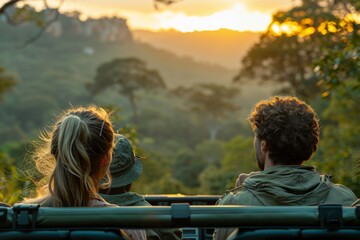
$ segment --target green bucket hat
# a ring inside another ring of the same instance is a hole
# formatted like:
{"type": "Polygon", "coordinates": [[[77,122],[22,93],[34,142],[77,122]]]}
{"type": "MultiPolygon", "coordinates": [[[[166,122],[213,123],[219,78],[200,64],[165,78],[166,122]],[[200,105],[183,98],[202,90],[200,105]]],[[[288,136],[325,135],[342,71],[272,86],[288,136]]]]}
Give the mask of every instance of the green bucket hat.
{"type": "Polygon", "coordinates": [[[111,188],[123,187],[131,183],[137,179],[141,175],[143,167],[139,157],[134,154],[133,149],[129,140],[122,135],[117,135],[115,138],[115,147],[113,151],[112,161],[110,166],[111,178],[112,176],[111,188]]]}

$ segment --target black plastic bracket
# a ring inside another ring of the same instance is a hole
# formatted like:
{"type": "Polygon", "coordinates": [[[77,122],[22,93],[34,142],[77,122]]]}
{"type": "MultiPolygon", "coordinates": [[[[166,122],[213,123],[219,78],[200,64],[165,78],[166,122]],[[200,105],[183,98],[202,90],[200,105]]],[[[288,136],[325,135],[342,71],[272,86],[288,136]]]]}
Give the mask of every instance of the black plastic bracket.
{"type": "Polygon", "coordinates": [[[8,210],[6,210],[8,209],[4,207],[0,207],[0,222],[2,222],[6,221],[7,217],[8,210]]]}
{"type": "Polygon", "coordinates": [[[36,219],[39,206],[38,204],[14,204],[13,208],[13,229],[34,229],[36,226],[36,219]]]}
{"type": "Polygon", "coordinates": [[[355,211],[355,213],[358,219],[360,219],[360,206],[356,206],[355,211]]]}
{"type": "Polygon", "coordinates": [[[319,216],[321,227],[330,228],[344,227],[343,226],[343,218],[342,205],[334,204],[327,204],[325,205],[320,205],[318,206],[319,216]]]}
{"type": "Polygon", "coordinates": [[[186,225],[190,224],[191,216],[190,207],[189,203],[172,203],[171,206],[171,210],[172,224],[175,226],[179,226],[186,225]]]}

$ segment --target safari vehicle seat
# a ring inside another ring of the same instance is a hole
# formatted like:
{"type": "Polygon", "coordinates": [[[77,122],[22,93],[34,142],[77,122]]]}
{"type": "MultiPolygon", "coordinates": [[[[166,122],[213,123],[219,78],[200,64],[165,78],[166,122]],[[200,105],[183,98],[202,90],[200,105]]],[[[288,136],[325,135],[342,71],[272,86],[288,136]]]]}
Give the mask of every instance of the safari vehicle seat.
{"type": "Polygon", "coordinates": [[[122,239],[122,235],[117,229],[133,228],[186,227],[206,228],[211,227],[237,227],[238,231],[232,235],[233,239],[347,239],[360,239],[360,208],[348,207],[343,207],[339,205],[302,206],[297,207],[281,206],[266,206],[261,207],[239,206],[196,206],[185,203],[179,203],[168,206],[132,207],[106,208],[47,208],[36,205],[16,205],[12,207],[0,207],[0,239],[118,239],[122,239]]]}

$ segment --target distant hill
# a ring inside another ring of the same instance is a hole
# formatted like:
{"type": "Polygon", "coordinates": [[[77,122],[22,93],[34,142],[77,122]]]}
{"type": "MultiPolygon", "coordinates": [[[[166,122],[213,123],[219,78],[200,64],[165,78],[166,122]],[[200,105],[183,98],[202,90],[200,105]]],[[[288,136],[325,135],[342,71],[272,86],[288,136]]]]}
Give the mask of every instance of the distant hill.
{"type": "Polygon", "coordinates": [[[260,37],[261,33],[255,32],[241,32],[223,29],[216,31],[207,31],[183,33],[174,30],[154,32],[143,30],[132,30],[133,36],[136,41],[147,43],[155,47],[169,51],[181,56],[189,56],[197,60],[214,64],[219,64],[225,67],[233,69],[238,69],[240,65],[240,61],[249,49],[260,37]]]}
{"type": "MultiPolygon", "coordinates": [[[[109,42],[93,37],[87,37],[77,33],[65,32],[60,36],[54,37],[52,32],[44,34],[40,39],[25,48],[17,48],[32,36],[37,33],[38,29],[28,25],[15,27],[2,23],[2,29],[7,33],[2,39],[0,43],[1,56],[0,64],[12,71],[17,72],[25,81],[28,75],[23,72],[30,63],[42,67],[45,62],[49,67],[58,62],[62,65],[63,74],[70,73],[64,69],[76,69],[76,75],[85,81],[89,81],[94,77],[97,67],[102,63],[113,60],[114,58],[131,57],[136,57],[145,61],[149,68],[153,68],[159,71],[168,86],[188,85],[201,82],[213,82],[230,83],[232,78],[236,74],[236,70],[230,70],[218,64],[207,63],[198,61],[192,57],[177,55],[169,51],[156,48],[149,44],[131,40],[109,42]],[[67,59],[65,62],[60,59],[67,59]]],[[[42,72],[36,72],[36,68],[28,69],[34,77],[42,72]]],[[[70,22],[71,18],[67,17],[64,21],[70,22]]],[[[63,27],[63,29],[72,29],[63,27]]]]}

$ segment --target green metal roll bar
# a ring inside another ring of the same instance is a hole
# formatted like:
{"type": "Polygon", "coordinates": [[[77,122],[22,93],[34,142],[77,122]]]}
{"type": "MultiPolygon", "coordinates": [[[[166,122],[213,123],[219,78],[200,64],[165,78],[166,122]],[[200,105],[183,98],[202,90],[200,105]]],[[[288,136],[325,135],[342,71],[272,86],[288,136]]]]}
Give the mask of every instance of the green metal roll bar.
{"type": "Polygon", "coordinates": [[[68,228],[75,227],[79,228],[86,227],[124,227],[128,228],[179,227],[230,227],[249,226],[277,227],[281,226],[292,227],[296,227],[300,226],[307,227],[360,227],[359,209],[354,207],[343,207],[339,205],[301,206],[234,206],[230,205],[224,206],[194,206],[184,203],[180,203],[169,206],[129,207],[84,208],[54,208],[40,207],[37,205],[18,204],[11,208],[0,207],[0,229],[13,228],[68,228]]]}

